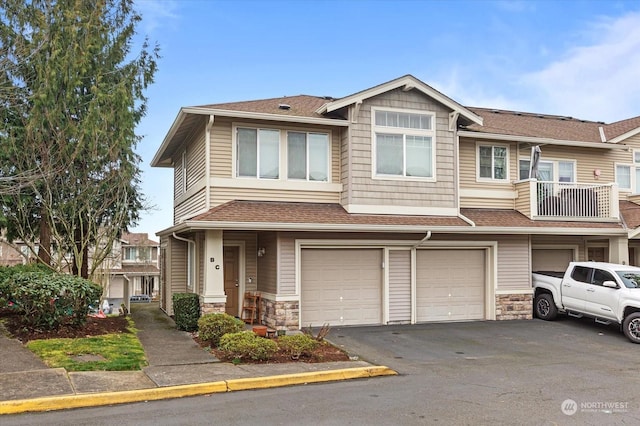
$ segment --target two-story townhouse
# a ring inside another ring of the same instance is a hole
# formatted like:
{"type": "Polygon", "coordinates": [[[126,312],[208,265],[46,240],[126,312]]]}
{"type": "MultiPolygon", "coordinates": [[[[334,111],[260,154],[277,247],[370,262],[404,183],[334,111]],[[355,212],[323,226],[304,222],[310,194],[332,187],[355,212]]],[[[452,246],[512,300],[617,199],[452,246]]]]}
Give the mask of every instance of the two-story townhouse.
{"type": "Polygon", "coordinates": [[[199,293],[203,311],[221,311],[240,316],[244,291],[259,291],[263,299],[262,322],[274,328],[299,328],[308,326],[409,323],[439,321],[531,318],[531,270],[564,268],[569,260],[606,257],[619,262],[638,261],[639,252],[634,241],[640,218],[634,196],[636,172],[634,145],[640,148],[640,117],[609,125],[562,117],[465,107],[412,76],[408,75],[342,98],[299,96],[182,108],[152,161],[152,166],[174,169],[174,225],[159,232],[161,247],[161,307],[172,314],[171,295],[176,292],[199,293]]]}
{"type": "Polygon", "coordinates": [[[102,264],[101,273],[105,279],[105,296],[115,313],[123,302],[129,310],[130,296],[139,295],[145,295],[152,299],[158,298],[160,275],[159,242],[150,239],[147,233],[124,233],[114,244],[111,256],[104,260],[102,264]]]}

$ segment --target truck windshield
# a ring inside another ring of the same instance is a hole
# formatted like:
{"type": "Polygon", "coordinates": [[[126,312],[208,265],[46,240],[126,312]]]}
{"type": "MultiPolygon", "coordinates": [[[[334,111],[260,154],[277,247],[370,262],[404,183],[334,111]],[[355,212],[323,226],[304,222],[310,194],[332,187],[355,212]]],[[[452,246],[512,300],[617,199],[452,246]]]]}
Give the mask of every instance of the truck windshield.
{"type": "Polygon", "coordinates": [[[640,288],[640,272],[624,271],[617,271],[617,273],[627,288],[640,288]]]}

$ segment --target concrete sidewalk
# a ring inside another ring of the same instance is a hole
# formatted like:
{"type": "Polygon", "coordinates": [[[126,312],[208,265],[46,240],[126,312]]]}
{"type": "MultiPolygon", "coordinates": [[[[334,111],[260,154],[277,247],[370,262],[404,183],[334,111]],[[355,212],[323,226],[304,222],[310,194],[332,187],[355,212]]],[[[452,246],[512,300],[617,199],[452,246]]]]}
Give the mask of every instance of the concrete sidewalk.
{"type": "Polygon", "coordinates": [[[142,371],[124,372],[68,372],[62,368],[49,369],[18,341],[8,338],[0,329],[0,414],[61,409],[180,397],[238,390],[252,389],[397,374],[392,370],[360,361],[319,363],[253,364],[236,365],[220,362],[210,353],[201,349],[188,333],[176,329],[173,320],[161,311],[156,303],[132,305],[132,315],[149,363],[142,371]]]}

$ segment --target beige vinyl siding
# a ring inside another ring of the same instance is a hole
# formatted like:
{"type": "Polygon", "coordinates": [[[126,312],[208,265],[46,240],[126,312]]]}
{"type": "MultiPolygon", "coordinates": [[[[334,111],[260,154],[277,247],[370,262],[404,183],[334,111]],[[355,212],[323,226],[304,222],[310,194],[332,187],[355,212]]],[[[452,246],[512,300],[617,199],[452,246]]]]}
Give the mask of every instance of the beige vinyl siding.
{"type": "Polygon", "coordinates": [[[189,146],[187,150],[187,190],[200,180],[205,177],[205,137],[204,128],[198,135],[198,136],[189,146]]]}
{"type": "MultiPolygon", "coordinates": [[[[331,152],[330,165],[331,183],[341,183],[340,149],[342,134],[340,129],[327,129],[327,127],[290,125],[276,122],[236,121],[222,117],[217,117],[211,131],[211,177],[218,178],[233,178],[233,155],[235,140],[233,133],[233,125],[239,126],[276,128],[281,130],[281,154],[286,152],[286,131],[316,131],[330,134],[331,152]]],[[[308,191],[287,189],[287,177],[281,175],[279,179],[271,182],[281,182],[283,189],[260,189],[258,179],[242,178],[243,183],[249,183],[253,180],[256,184],[256,188],[242,188],[219,186],[212,186],[210,190],[212,207],[233,200],[309,202],[339,203],[340,191],[308,191]]],[[[323,183],[317,182],[319,188],[323,183]]],[[[295,183],[300,181],[290,181],[295,183]]]]}
{"type": "Polygon", "coordinates": [[[295,234],[289,233],[279,233],[278,240],[279,271],[278,284],[278,294],[289,295],[293,295],[296,293],[295,270],[295,234]]]}
{"type": "Polygon", "coordinates": [[[359,205],[376,205],[453,208],[457,206],[455,177],[455,168],[456,160],[453,133],[448,130],[448,116],[449,112],[446,108],[420,93],[413,91],[404,92],[400,88],[369,99],[364,102],[359,112],[356,123],[351,124],[351,149],[350,204],[359,205]],[[371,107],[385,107],[434,112],[435,116],[434,127],[436,131],[435,145],[436,167],[435,172],[436,182],[410,180],[372,179],[372,142],[371,107]]]}
{"type": "Polygon", "coordinates": [[[531,288],[530,280],[529,241],[528,235],[519,235],[517,236],[501,236],[498,240],[498,253],[497,264],[498,290],[527,290],[531,288]]]}
{"type": "Polygon", "coordinates": [[[196,270],[197,281],[194,286],[195,292],[200,295],[204,294],[204,282],[205,260],[205,234],[202,232],[198,232],[195,237],[196,245],[196,250],[197,264],[196,262],[197,272],[196,270]]]}
{"type": "Polygon", "coordinates": [[[389,296],[388,300],[389,308],[389,323],[408,323],[411,319],[411,251],[407,250],[389,250],[389,296]]]}
{"type": "MultiPolygon", "coordinates": [[[[623,150],[613,150],[590,148],[581,148],[551,145],[545,145],[541,147],[541,161],[575,160],[577,171],[576,180],[580,183],[592,183],[603,184],[615,182],[615,162],[621,162],[630,163],[632,160],[632,154],[623,150]],[[597,169],[601,171],[600,176],[596,179],[593,172],[597,169]]],[[[519,152],[519,159],[530,159],[531,148],[523,145],[519,152]]]]}
{"type": "Polygon", "coordinates": [[[245,265],[244,263],[245,273],[245,291],[253,291],[257,290],[258,283],[257,266],[257,236],[255,232],[247,231],[224,231],[223,236],[223,244],[227,244],[231,242],[243,242],[245,251],[244,255],[245,265]],[[247,281],[251,278],[253,282],[251,284],[247,281]]]}
{"type": "Polygon", "coordinates": [[[461,190],[488,191],[484,194],[476,192],[473,196],[465,196],[461,195],[460,200],[461,207],[466,208],[489,208],[514,209],[514,202],[513,198],[500,198],[492,197],[492,192],[507,191],[513,191],[513,181],[517,180],[517,151],[515,143],[509,143],[494,141],[478,141],[467,138],[460,138],[460,163],[459,167],[460,183],[461,190]],[[490,146],[494,144],[498,146],[508,146],[509,164],[508,162],[509,174],[508,179],[504,181],[477,181],[477,146],[478,142],[483,145],[490,146]]]}
{"type": "Polygon", "coordinates": [[[505,198],[492,198],[470,197],[461,197],[460,204],[461,208],[480,208],[503,209],[514,209],[514,200],[505,198]]]}
{"type": "Polygon", "coordinates": [[[175,162],[174,171],[174,200],[175,200],[184,193],[182,165],[181,159],[175,162]]]}
{"type": "Polygon", "coordinates": [[[228,178],[232,178],[233,158],[233,147],[232,122],[230,118],[224,117],[215,117],[214,125],[211,130],[210,139],[210,146],[211,176],[228,178]]]}
{"type": "Polygon", "coordinates": [[[341,171],[341,181],[343,188],[341,195],[340,204],[345,205],[350,203],[350,184],[352,164],[349,158],[350,154],[350,147],[349,140],[351,132],[350,128],[348,128],[343,130],[341,140],[340,149],[341,171]]]}
{"type": "Polygon", "coordinates": [[[196,212],[202,212],[205,206],[205,189],[203,189],[194,194],[194,195],[178,205],[174,207],[174,223],[178,223],[181,219],[188,218],[192,217],[196,212]]]}
{"type": "Polygon", "coordinates": [[[530,218],[531,216],[531,204],[530,200],[531,194],[531,181],[529,180],[527,181],[520,182],[515,185],[515,187],[518,193],[518,197],[515,201],[515,209],[530,218]]]}
{"type": "Polygon", "coordinates": [[[257,247],[265,249],[265,255],[261,257],[257,257],[258,276],[257,289],[262,292],[277,294],[277,285],[278,273],[277,269],[279,256],[278,252],[277,233],[273,232],[266,232],[258,234],[258,240],[257,247]]]}
{"type": "Polygon", "coordinates": [[[340,192],[326,191],[328,192],[316,191],[301,191],[285,190],[263,189],[239,188],[231,188],[211,187],[211,199],[212,207],[221,204],[234,200],[263,201],[300,202],[339,203],[340,192]]]}
{"type": "MultiPolygon", "coordinates": [[[[621,143],[629,146],[632,150],[628,152],[626,151],[618,151],[616,156],[615,161],[619,163],[629,164],[630,165],[634,163],[633,158],[633,150],[640,150],[640,133],[621,142],[621,143]]],[[[636,187],[635,194],[627,191],[620,191],[619,195],[622,200],[628,199],[634,195],[640,194],[640,182],[636,182],[636,187]]],[[[615,177],[615,163],[612,169],[615,177]]]]}
{"type": "Polygon", "coordinates": [[[187,243],[170,238],[167,249],[170,253],[169,267],[167,269],[168,274],[166,282],[169,289],[167,296],[168,300],[167,299],[168,314],[172,316],[173,312],[172,294],[176,293],[187,292],[187,243]]]}
{"type": "MultiPolygon", "coordinates": [[[[235,148],[235,137],[233,133],[233,125],[241,127],[258,128],[260,127],[277,129],[281,130],[281,144],[280,148],[282,153],[286,152],[286,131],[297,131],[329,133],[331,141],[331,163],[330,167],[331,173],[331,182],[336,183],[340,183],[340,145],[342,136],[340,129],[330,129],[326,127],[310,125],[306,126],[279,122],[263,121],[232,120],[225,117],[217,117],[211,131],[211,176],[229,178],[233,177],[233,152],[235,148]]],[[[281,180],[286,180],[286,176],[281,176],[281,180]]]]}

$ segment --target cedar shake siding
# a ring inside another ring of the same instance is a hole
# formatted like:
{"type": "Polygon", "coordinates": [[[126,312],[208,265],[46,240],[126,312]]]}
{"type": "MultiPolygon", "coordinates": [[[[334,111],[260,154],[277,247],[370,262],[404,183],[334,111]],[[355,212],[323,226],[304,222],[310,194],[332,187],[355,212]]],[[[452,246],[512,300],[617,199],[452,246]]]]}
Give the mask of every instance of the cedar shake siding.
{"type": "Polygon", "coordinates": [[[364,101],[355,122],[351,124],[350,156],[350,175],[346,177],[349,184],[349,205],[383,206],[404,206],[428,208],[433,207],[455,208],[457,204],[456,195],[456,166],[454,133],[448,130],[448,109],[422,94],[415,91],[404,92],[400,88],[364,101]],[[373,107],[403,109],[435,113],[435,119],[433,123],[436,133],[434,140],[436,161],[435,182],[405,179],[372,178],[372,157],[373,141],[371,112],[373,107]]]}

